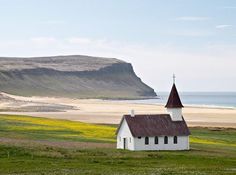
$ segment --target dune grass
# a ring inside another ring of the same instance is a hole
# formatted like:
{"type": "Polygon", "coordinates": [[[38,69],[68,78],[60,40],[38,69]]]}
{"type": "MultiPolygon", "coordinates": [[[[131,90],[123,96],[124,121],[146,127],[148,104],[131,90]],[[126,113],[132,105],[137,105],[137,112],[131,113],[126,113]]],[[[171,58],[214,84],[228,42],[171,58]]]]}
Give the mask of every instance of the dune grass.
{"type": "MultiPolygon", "coordinates": [[[[190,140],[191,151],[143,151],[135,152],[123,150],[117,150],[113,148],[92,148],[86,149],[77,147],[67,148],[63,148],[45,145],[33,147],[32,145],[20,145],[0,143],[0,174],[33,174],[37,175],[48,174],[66,174],[70,175],[77,174],[154,174],[168,175],[170,174],[201,175],[209,174],[212,175],[219,175],[223,174],[232,175],[236,174],[236,130],[232,129],[198,128],[191,128],[192,134],[190,140]]],[[[33,141],[45,140],[50,141],[69,142],[112,143],[115,145],[115,134],[116,126],[85,124],[85,123],[51,119],[28,117],[29,116],[0,115],[0,138],[11,138],[17,140],[21,140],[25,139],[33,141]]]]}

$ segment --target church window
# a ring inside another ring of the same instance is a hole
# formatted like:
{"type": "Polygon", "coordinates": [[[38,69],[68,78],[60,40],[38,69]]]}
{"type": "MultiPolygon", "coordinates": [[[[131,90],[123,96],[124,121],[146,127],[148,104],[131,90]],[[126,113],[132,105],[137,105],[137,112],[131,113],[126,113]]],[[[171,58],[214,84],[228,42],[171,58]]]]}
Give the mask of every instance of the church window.
{"type": "Polygon", "coordinates": [[[145,145],[148,145],[149,143],[149,137],[145,137],[145,145]]]}
{"type": "Polygon", "coordinates": [[[159,137],[155,136],[155,144],[158,144],[158,138],[159,137]]]}
{"type": "Polygon", "coordinates": [[[164,138],[164,144],[168,144],[168,137],[166,135],[164,138]]]}
{"type": "Polygon", "coordinates": [[[177,144],[177,136],[174,136],[174,144],[177,144]]]}

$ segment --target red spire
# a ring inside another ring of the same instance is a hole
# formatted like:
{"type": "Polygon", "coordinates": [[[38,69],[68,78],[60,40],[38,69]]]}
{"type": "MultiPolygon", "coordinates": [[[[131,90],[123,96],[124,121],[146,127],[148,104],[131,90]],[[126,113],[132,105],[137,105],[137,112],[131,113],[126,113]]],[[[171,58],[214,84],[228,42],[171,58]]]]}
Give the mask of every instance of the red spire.
{"type": "Polygon", "coordinates": [[[175,83],[174,83],[171,90],[167,103],[165,107],[168,108],[182,108],[184,107],[181,102],[178,92],[176,88],[175,83]]]}

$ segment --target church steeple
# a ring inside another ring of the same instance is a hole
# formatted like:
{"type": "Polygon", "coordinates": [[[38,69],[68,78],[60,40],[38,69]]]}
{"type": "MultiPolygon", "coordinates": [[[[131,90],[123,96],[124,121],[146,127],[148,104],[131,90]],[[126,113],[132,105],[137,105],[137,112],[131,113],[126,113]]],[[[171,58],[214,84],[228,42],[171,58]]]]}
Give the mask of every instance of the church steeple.
{"type": "Polygon", "coordinates": [[[168,100],[166,105],[165,106],[167,109],[167,111],[170,115],[173,121],[181,121],[182,119],[182,108],[185,106],[183,106],[178,93],[175,83],[175,75],[173,75],[173,84],[168,100]]]}
{"type": "Polygon", "coordinates": [[[181,108],[185,107],[183,106],[178,93],[175,83],[174,82],[168,99],[167,103],[165,107],[168,108],[181,108]]]}

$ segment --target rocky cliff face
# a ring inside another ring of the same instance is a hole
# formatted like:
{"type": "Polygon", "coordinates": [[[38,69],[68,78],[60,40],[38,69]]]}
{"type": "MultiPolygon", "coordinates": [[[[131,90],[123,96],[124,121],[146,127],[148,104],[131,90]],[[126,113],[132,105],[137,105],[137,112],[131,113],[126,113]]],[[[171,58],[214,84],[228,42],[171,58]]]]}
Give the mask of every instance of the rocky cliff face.
{"type": "Polygon", "coordinates": [[[74,56],[42,57],[28,58],[0,58],[0,91],[6,92],[12,94],[26,96],[49,96],[77,98],[118,98],[123,99],[146,98],[157,96],[154,90],[142,82],[140,78],[138,78],[134,72],[131,64],[117,59],[82,56],[76,55],[74,56]]]}

